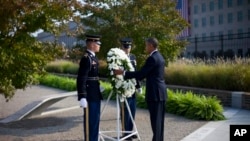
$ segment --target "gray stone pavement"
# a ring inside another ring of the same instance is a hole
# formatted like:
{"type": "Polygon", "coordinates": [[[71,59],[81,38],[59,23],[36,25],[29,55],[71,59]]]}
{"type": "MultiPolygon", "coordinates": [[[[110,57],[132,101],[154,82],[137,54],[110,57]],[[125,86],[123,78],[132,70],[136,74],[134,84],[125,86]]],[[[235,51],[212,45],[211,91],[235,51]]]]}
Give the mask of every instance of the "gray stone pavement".
{"type": "MultiPolygon", "coordinates": [[[[77,108],[72,110],[40,116],[4,124],[0,122],[0,141],[34,141],[32,140],[41,141],[72,141],[83,140],[82,115],[83,113],[81,108],[77,108]]],[[[212,122],[192,120],[171,114],[165,113],[165,125],[164,140],[169,141],[198,141],[202,140],[207,141],[217,141],[218,139],[221,141],[229,141],[229,126],[231,123],[242,124],[250,123],[250,111],[247,111],[238,109],[226,108],[225,113],[229,119],[224,121],[212,122]],[[223,134],[224,138],[220,135],[223,134]]],[[[41,99],[41,97],[66,92],[64,91],[39,85],[30,87],[25,90],[18,90],[13,99],[6,103],[4,97],[0,95],[0,121],[8,116],[13,114],[29,103],[36,100],[41,99]]],[[[135,122],[142,141],[151,141],[152,135],[148,111],[145,109],[138,109],[137,110],[135,122]]],[[[115,101],[110,101],[105,109],[100,125],[100,131],[116,131],[116,108],[115,101]]],[[[75,97],[69,97],[51,106],[47,111],[58,109],[79,105],[79,104],[75,97]]],[[[117,134],[110,134],[110,136],[114,136],[117,134]]],[[[105,101],[101,104],[104,105],[105,101]]]]}

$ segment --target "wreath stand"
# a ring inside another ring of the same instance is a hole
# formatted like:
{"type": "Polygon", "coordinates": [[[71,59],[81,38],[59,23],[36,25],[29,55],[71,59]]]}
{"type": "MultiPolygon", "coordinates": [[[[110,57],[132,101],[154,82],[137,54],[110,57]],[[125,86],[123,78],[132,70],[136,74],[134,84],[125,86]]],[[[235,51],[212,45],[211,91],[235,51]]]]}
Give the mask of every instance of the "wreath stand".
{"type": "MultiPolygon", "coordinates": [[[[117,93],[116,98],[116,108],[117,116],[116,118],[117,122],[116,127],[116,131],[99,131],[99,141],[102,140],[100,141],[105,141],[104,138],[111,139],[109,140],[116,141],[121,141],[125,140],[130,137],[134,135],[137,135],[139,141],[141,141],[136,125],[134,119],[132,117],[131,111],[126,98],[124,100],[125,103],[129,113],[129,115],[132,121],[134,127],[133,131],[121,131],[120,128],[120,123],[121,125],[120,118],[120,104],[119,99],[120,97],[117,93]],[[117,138],[111,137],[105,134],[106,133],[117,133],[117,138]],[[121,134],[122,136],[122,133],[126,133],[127,135],[122,137],[121,139],[120,136],[121,134]]],[[[113,93],[113,91],[111,91],[108,97],[107,101],[102,109],[100,118],[102,118],[103,113],[113,93]]]]}

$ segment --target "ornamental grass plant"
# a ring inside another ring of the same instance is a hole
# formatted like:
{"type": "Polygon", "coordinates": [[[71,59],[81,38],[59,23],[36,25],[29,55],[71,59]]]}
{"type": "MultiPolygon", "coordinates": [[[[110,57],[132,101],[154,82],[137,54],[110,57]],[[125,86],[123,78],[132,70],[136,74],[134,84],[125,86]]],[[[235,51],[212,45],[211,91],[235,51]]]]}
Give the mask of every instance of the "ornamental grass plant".
{"type": "Polygon", "coordinates": [[[213,61],[209,60],[206,62],[199,60],[178,60],[169,64],[165,71],[165,79],[167,84],[174,85],[179,85],[195,87],[215,89],[225,90],[238,91],[245,91],[250,92],[250,59],[244,59],[226,60],[218,59],[213,61]]]}
{"type": "Polygon", "coordinates": [[[80,66],[76,63],[70,62],[72,61],[62,60],[57,60],[55,61],[54,61],[48,64],[45,69],[47,72],[56,73],[60,73],[73,74],[77,74],[78,68],[80,66]]]}
{"type": "MultiPolygon", "coordinates": [[[[250,92],[250,59],[237,58],[233,60],[227,60],[221,59],[202,61],[204,60],[178,60],[169,63],[165,70],[165,80],[168,85],[178,85],[195,87],[215,89],[223,90],[236,91],[243,91],[250,92]]],[[[78,65],[79,64],[64,60],[52,62],[45,68],[47,72],[62,73],[77,74],[78,69],[78,65]]],[[[100,59],[99,66],[99,70],[101,77],[107,77],[107,74],[109,74],[106,61],[100,59]]]]}

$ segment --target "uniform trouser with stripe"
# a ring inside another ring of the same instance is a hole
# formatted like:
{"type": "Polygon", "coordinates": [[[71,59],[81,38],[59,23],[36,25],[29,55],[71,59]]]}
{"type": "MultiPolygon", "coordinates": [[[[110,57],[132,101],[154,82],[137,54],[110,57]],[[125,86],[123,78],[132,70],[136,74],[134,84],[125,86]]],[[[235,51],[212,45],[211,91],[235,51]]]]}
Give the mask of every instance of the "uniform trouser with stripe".
{"type": "Polygon", "coordinates": [[[84,118],[83,122],[84,126],[84,137],[85,141],[86,141],[86,130],[88,130],[89,136],[89,140],[87,141],[98,141],[99,131],[100,115],[100,110],[101,102],[99,101],[88,101],[88,120],[89,120],[87,125],[88,125],[90,126],[86,127],[86,113],[84,113],[84,118]]]}
{"type": "MultiPolygon", "coordinates": [[[[125,106],[124,113],[124,119],[125,127],[125,131],[132,131],[133,129],[133,123],[129,114],[128,108],[127,108],[125,103],[123,104],[125,104],[124,108],[125,106]]],[[[136,106],[136,98],[134,97],[128,97],[127,100],[127,102],[129,106],[132,116],[133,120],[135,118],[136,106]]]]}

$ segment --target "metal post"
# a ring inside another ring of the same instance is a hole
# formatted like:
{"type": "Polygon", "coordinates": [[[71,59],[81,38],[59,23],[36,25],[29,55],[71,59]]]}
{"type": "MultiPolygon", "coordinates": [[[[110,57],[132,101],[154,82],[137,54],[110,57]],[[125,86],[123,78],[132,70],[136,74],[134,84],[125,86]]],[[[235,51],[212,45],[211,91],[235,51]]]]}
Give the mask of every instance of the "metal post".
{"type": "Polygon", "coordinates": [[[85,109],[84,107],[85,115],[85,131],[86,137],[85,141],[89,141],[89,116],[88,105],[85,109]]]}
{"type": "Polygon", "coordinates": [[[120,115],[120,109],[119,100],[119,96],[117,93],[116,95],[117,109],[117,140],[119,141],[120,139],[120,117],[119,119],[120,115]]]}

